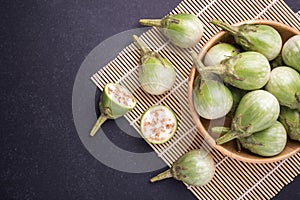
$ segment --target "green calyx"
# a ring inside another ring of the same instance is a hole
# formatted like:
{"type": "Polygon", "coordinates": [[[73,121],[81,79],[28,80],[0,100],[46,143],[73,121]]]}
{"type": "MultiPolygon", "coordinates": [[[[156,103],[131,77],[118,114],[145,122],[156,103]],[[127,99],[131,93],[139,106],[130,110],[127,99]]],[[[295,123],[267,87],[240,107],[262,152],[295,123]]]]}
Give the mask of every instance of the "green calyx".
{"type": "Polygon", "coordinates": [[[300,92],[296,92],[295,95],[296,102],[297,106],[296,107],[299,112],[300,112],[300,92]]]}
{"type": "Polygon", "coordinates": [[[219,27],[228,32],[236,38],[238,38],[238,42],[237,43],[244,47],[248,48],[252,45],[249,39],[247,39],[243,33],[244,32],[240,32],[239,27],[233,26],[219,20],[215,19],[214,19],[210,22],[213,24],[219,27]]]}
{"type": "MultiPolygon", "coordinates": [[[[233,119],[230,131],[229,129],[225,128],[223,129],[223,133],[226,132],[223,136],[219,137],[221,138],[216,139],[216,143],[220,145],[228,142],[234,139],[239,138],[246,137],[252,134],[249,130],[250,130],[251,125],[250,124],[245,126],[240,125],[242,124],[242,118],[241,114],[240,116],[233,118],[233,119]],[[228,130],[228,132],[225,131],[227,131],[228,130]]],[[[211,131],[219,131],[218,130],[216,127],[215,130],[214,129],[211,131]]]]}

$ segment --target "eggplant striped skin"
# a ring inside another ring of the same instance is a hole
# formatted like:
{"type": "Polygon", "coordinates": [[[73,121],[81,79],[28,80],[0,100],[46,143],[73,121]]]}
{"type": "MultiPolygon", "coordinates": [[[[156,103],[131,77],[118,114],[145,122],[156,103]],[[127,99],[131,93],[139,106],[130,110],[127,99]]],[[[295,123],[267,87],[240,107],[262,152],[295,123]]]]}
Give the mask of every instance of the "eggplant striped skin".
{"type": "Polygon", "coordinates": [[[260,25],[246,24],[239,27],[239,33],[241,33],[242,37],[239,35],[235,36],[235,40],[238,44],[242,45],[243,48],[248,51],[255,51],[260,53],[267,57],[268,60],[270,61],[276,58],[279,54],[281,50],[282,46],[282,40],[280,35],[277,30],[270,26],[266,25],[260,25]]]}
{"type": "Polygon", "coordinates": [[[281,50],[282,46],[282,40],[280,35],[277,30],[272,27],[267,25],[255,24],[245,24],[238,26],[233,26],[215,19],[210,22],[228,32],[233,36],[237,44],[241,45],[245,51],[255,51],[260,53],[264,55],[270,61],[276,58],[279,54],[281,50]]]}
{"type": "Polygon", "coordinates": [[[233,125],[233,127],[238,127],[243,129],[243,127],[248,127],[243,130],[248,133],[252,133],[264,130],[274,124],[278,117],[280,112],[280,107],[278,102],[276,98],[270,93],[266,91],[262,90],[256,90],[248,93],[242,98],[238,107],[236,111],[235,116],[232,123],[238,123],[233,125]]]}
{"type": "Polygon", "coordinates": [[[203,25],[199,18],[193,14],[181,13],[182,14],[169,15],[161,19],[140,19],[139,22],[142,25],[159,27],[164,36],[168,38],[172,44],[176,45],[182,48],[189,48],[193,47],[198,44],[203,34],[203,25]]]}
{"type": "Polygon", "coordinates": [[[196,85],[194,88],[193,93],[193,97],[194,105],[195,109],[200,116],[207,119],[215,119],[220,118],[224,116],[230,111],[232,107],[233,101],[232,95],[229,89],[222,83],[218,81],[214,80],[204,80],[200,85],[196,85]]]}
{"type": "Polygon", "coordinates": [[[146,55],[141,58],[141,65],[139,71],[139,80],[142,88],[147,92],[153,95],[159,95],[164,93],[170,90],[173,86],[175,82],[176,78],[176,72],[174,68],[171,63],[167,60],[158,55],[157,56],[155,52],[146,55]]]}
{"type": "Polygon", "coordinates": [[[300,109],[300,74],[295,70],[289,67],[283,66],[275,68],[271,71],[271,73],[270,79],[268,82],[265,88],[268,91],[274,95],[278,100],[280,104],[281,105],[286,106],[292,109],[300,109]]]}
{"type": "Polygon", "coordinates": [[[279,104],[276,98],[270,93],[264,90],[256,90],[250,92],[243,96],[239,104],[232,122],[230,130],[222,136],[216,140],[216,143],[220,145],[225,143],[236,138],[248,137],[254,133],[261,131],[273,125],[279,116],[280,108],[279,104]]]}
{"type": "Polygon", "coordinates": [[[299,72],[300,72],[300,35],[298,35],[291,37],[283,46],[282,51],[282,55],[284,63],[289,66],[295,69],[299,72]]]}
{"type": "Polygon", "coordinates": [[[240,51],[239,49],[232,45],[227,43],[221,43],[219,44],[218,44],[209,49],[205,56],[204,60],[203,62],[205,66],[211,66],[220,64],[222,61],[227,59],[233,56],[236,56],[240,51]]]}
{"type": "Polygon", "coordinates": [[[255,52],[244,52],[235,56],[230,59],[225,60],[223,64],[225,67],[225,72],[222,76],[224,81],[238,88],[245,90],[254,90],[262,88],[269,80],[271,68],[269,63],[265,56],[259,53],[255,52]]]}
{"type": "Polygon", "coordinates": [[[280,113],[279,120],[284,126],[287,131],[289,138],[293,140],[298,140],[300,143],[300,115],[299,111],[290,109],[290,108],[282,106],[280,110],[280,113]]]}
{"type": "Polygon", "coordinates": [[[194,46],[198,44],[203,34],[203,25],[197,16],[191,14],[187,14],[183,13],[185,14],[170,15],[163,19],[161,23],[161,30],[164,35],[168,38],[169,38],[172,43],[180,47],[185,48],[189,48],[194,46]]]}
{"type": "Polygon", "coordinates": [[[242,147],[247,149],[256,154],[267,157],[274,156],[282,152],[285,147],[287,140],[287,135],[286,131],[284,127],[280,122],[276,121],[272,126],[259,132],[257,132],[248,137],[240,138],[239,140],[241,143],[242,147]]]}
{"type": "Polygon", "coordinates": [[[201,186],[206,184],[213,178],[215,170],[215,165],[213,160],[209,153],[205,151],[200,149],[201,150],[194,150],[190,151],[178,159],[173,165],[171,169],[171,173],[175,179],[180,180],[186,183],[187,184],[195,186],[201,186]]]}

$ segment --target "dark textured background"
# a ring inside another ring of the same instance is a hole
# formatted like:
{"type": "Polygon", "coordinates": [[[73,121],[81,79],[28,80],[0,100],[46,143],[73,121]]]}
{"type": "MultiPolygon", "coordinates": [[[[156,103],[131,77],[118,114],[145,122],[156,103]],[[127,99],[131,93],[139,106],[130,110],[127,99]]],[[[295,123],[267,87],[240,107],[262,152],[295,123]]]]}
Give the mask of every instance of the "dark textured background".
{"type": "MultiPolygon", "coordinates": [[[[153,184],[148,183],[148,179],[159,172],[137,174],[123,173],[104,166],[90,155],[82,144],[76,132],[72,117],[71,101],[73,84],[77,71],[85,57],[92,49],[108,37],[118,33],[138,26],[138,19],[142,17],[156,18],[164,16],[178,4],[181,0],[169,0],[165,1],[155,0],[129,0],[125,1],[117,0],[38,0],[16,1],[2,0],[0,4],[0,47],[1,53],[0,84],[1,88],[0,103],[1,110],[0,119],[0,199],[106,199],[146,199],[196,199],[180,182],[171,179],[153,184]]],[[[280,192],[275,199],[300,199],[300,176],[280,192]]],[[[285,1],[296,11],[300,9],[300,2],[296,0],[285,1]]],[[[121,143],[116,135],[111,137],[117,143],[121,143]]],[[[126,143],[134,145],[134,141],[129,139],[126,143]]],[[[107,127],[112,126],[113,122],[108,122],[107,127]]]]}

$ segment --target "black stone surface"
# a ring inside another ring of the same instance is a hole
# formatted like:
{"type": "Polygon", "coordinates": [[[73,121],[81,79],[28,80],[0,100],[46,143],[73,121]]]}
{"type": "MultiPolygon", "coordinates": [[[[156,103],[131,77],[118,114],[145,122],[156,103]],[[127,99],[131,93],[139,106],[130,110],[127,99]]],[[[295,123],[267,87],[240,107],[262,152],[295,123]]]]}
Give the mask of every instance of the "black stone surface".
{"type": "MultiPolygon", "coordinates": [[[[159,171],[139,174],[123,173],[107,167],[103,165],[92,157],[83,146],[76,132],[72,117],[72,95],[73,83],[78,69],[87,54],[96,46],[108,37],[126,30],[138,27],[138,19],[142,17],[156,18],[164,16],[178,4],[181,0],[169,0],[165,1],[129,0],[125,1],[117,0],[29,0],[25,1],[17,0],[12,1],[4,0],[0,2],[0,49],[1,53],[0,84],[1,88],[0,103],[1,112],[0,119],[0,199],[82,199],[146,199],[196,199],[182,183],[171,179],[153,184],[149,183],[148,179],[159,171]]],[[[274,199],[300,199],[300,176],[283,189],[274,199]]],[[[300,2],[296,0],[286,0],[295,12],[300,9],[300,2]]],[[[149,147],[143,147],[142,151],[149,151],[149,147]]],[[[128,139],[128,143],[134,145],[134,141],[128,139]]],[[[107,126],[113,126],[113,122],[108,122],[107,126]]],[[[114,140],[118,140],[115,135],[114,140]]]]}

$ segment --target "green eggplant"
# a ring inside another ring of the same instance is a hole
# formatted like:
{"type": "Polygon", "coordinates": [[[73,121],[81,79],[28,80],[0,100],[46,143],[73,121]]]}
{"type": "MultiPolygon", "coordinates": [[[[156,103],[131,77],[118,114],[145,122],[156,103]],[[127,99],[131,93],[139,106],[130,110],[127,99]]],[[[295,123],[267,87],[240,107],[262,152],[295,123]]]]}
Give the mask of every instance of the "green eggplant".
{"type": "Polygon", "coordinates": [[[99,104],[99,108],[101,113],[100,117],[98,118],[91,131],[90,132],[90,136],[94,136],[103,123],[108,119],[115,119],[124,115],[129,111],[133,109],[136,105],[136,100],[130,91],[129,91],[124,87],[118,84],[114,83],[108,83],[104,86],[103,90],[99,104]]]}
{"type": "Polygon", "coordinates": [[[269,127],[274,124],[278,117],[280,111],[280,107],[278,102],[274,95],[264,90],[255,90],[250,92],[243,96],[238,106],[234,116],[232,122],[230,129],[227,133],[216,140],[216,144],[223,144],[233,139],[238,138],[247,137],[256,132],[261,131],[269,127]]]}
{"type": "Polygon", "coordinates": [[[266,85],[265,89],[274,95],[278,100],[280,104],[281,105],[286,106],[292,109],[298,109],[300,112],[300,75],[297,71],[292,68],[284,66],[279,67],[275,68],[271,71],[270,79],[266,85]]]}
{"type": "Polygon", "coordinates": [[[182,48],[188,48],[193,47],[198,44],[203,34],[203,25],[200,20],[197,16],[191,14],[181,13],[182,14],[170,15],[169,15],[161,19],[141,19],[140,18],[139,23],[146,26],[152,26],[159,27],[163,34],[163,35],[169,39],[171,43],[176,45],[182,48]]]}
{"type": "Polygon", "coordinates": [[[250,51],[248,52],[244,52],[237,55],[224,60],[221,64],[213,66],[207,66],[203,68],[202,72],[209,72],[218,74],[222,77],[223,81],[231,85],[244,90],[253,90],[261,88],[268,82],[271,70],[270,65],[266,57],[259,53],[250,51]]]}
{"type": "Polygon", "coordinates": [[[192,56],[194,64],[198,71],[200,75],[196,78],[193,90],[193,101],[196,112],[202,117],[208,119],[216,119],[224,116],[231,110],[233,102],[232,95],[230,91],[222,82],[217,79],[217,77],[212,74],[202,72],[203,66],[201,66],[200,62],[195,52],[192,52],[192,56]]]}
{"type": "Polygon", "coordinates": [[[270,61],[276,58],[279,54],[282,48],[282,39],[278,31],[272,27],[268,25],[254,24],[245,24],[238,26],[233,26],[215,19],[210,22],[226,31],[233,36],[237,44],[241,45],[245,51],[255,51],[260,53],[267,57],[268,60],[270,61]]]}
{"type": "Polygon", "coordinates": [[[139,79],[142,89],[152,95],[159,95],[163,94],[171,89],[175,83],[176,77],[176,73],[174,68],[172,64],[166,59],[161,56],[156,52],[152,51],[134,34],[133,39],[135,44],[141,52],[140,62],[139,75],[139,79]]]}
{"type": "Polygon", "coordinates": [[[242,147],[251,151],[251,152],[262,156],[269,157],[277,155],[281,152],[282,152],[286,145],[287,141],[287,135],[286,131],[284,127],[280,122],[276,121],[273,125],[268,128],[258,132],[256,132],[251,135],[247,137],[239,138],[239,142],[240,142],[242,147]]]}
{"type": "Polygon", "coordinates": [[[290,108],[282,106],[280,110],[279,121],[283,124],[287,131],[289,138],[293,140],[298,140],[300,143],[300,115],[299,111],[290,109],[290,108]]]}
{"type": "Polygon", "coordinates": [[[224,60],[225,60],[240,53],[240,50],[234,46],[230,44],[226,43],[221,43],[217,44],[208,50],[208,51],[205,55],[203,63],[207,66],[211,66],[219,64],[224,60]]]}
{"type": "Polygon", "coordinates": [[[282,55],[284,63],[289,66],[295,69],[299,72],[300,72],[300,35],[296,35],[292,37],[283,45],[282,51],[282,55]]]}
{"type": "Polygon", "coordinates": [[[175,179],[182,181],[187,184],[193,186],[202,186],[206,184],[213,178],[215,170],[215,165],[213,160],[209,153],[204,150],[194,150],[190,151],[182,156],[176,161],[173,164],[171,168],[152,178],[150,181],[153,182],[172,177],[175,179]]]}

